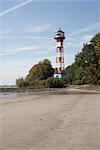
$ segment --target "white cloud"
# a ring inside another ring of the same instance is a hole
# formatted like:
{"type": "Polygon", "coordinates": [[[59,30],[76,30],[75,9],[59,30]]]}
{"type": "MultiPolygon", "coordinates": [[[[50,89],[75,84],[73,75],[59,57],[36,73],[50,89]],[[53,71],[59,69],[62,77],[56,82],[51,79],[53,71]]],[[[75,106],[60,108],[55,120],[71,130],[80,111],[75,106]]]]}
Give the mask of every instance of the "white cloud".
{"type": "Polygon", "coordinates": [[[42,32],[47,31],[50,27],[50,25],[48,24],[44,24],[42,25],[38,25],[36,26],[32,25],[34,26],[25,27],[25,31],[30,32],[42,32]]]}
{"type": "Polygon", "coordinates": [[[81,38],[81,40],[88,42],[92,39],[93,35],[91,34],[86,34],[85,36],[84,34],[81,38]]]}
{"type": "Polygon", "coordinates": [[[84,43],[89,43],[92,38],[94,35],[92,34],[86,34],[84,35],[80,35],[76,37],[73,36],[66,39],[64,43],[64,49],[67,51],[68,48],[68,51],[74,51],[74,54],[76,50],[76,52],[81,51],[82,48],[84,43]]]}
{"type": "Polygon", "coordinates": [[[53,38],[49,37],[41,36],[35,36],[28,35],[21,37],[24,38],[31,40],[46,40],[44,41],[49,42],[53,41],[53,38]]]}
{"type": "Polygon", "coordinates": [[[0,17],[1,17],[14,11],[32,2],[34,0],[28,0],[24,2],[17,5],[6,10],[0,13],[0,17]]]}
{"type": "Polygon", "coordinates": [[[69,36],[77,35],[83,33],[90,31],[92,31],[96,29],[100,30],[100,22],[94,22],[90,24],[81,29],[78,30],[69,34],[69,36]]]}
{"type": "MultiPolygon", "coordinates": [[[[30,38],[35,39],[37,40],[35,44],[36,45],[30,46],[20,47],[16,48],[2,49],[0,51],[0,56],[16,55],[17,54],[22,52],[35,53],[33,54],[42,53],[42,56],[45,52],[45,54],[49,52],[49,51],[51,52],[55,51],[56,44],[53,40],[53,39],[50,38],[50,39],[47,37],[36,36],[32,37],[33,36],[29,36],[27,37],[26,35],[26,38],[30,38]]],[[[80,36],[76,38],[72,37],[68,38],[64,41],[64,48],[66,52],[66,53],[70,51],[70,52],[72,51],[76,52],[74,51],[80,51],[83,46],[83,43],[85,43],[89,42],[93,35],[91,34],[86,34],[81,36],[80,36]]]]}
{"type": "Polygon", "coordinates": [[[71,41],[64,44],[64,49],[67,51],[68,48],[68,51],[77,50],[75,49],[80,50],[82,47],[84,42],[80,41],[72,42],[71,41]]]}
{"type": "Polygon", "coordinates": [[[55,48],[51,45],[47,45],[46,43],[42,43],[42,44],[36,46],[26,47],[13,48],[9,49],[2,49],[1,48],[0,53],[1,58],[3,56],[14,55],[21,52],[29,52],[30,53],[31,52],[35,54],[40,53],[42,53],[43,56],[43,52],[44,53],[48,52],[48,49],[50,51],[54,49],[55,48]]]}
{"type": "Polygon", "coordinates": [[[40,47],[32,46],[34,47],[23,47],[19,48],[7,49],[0,50],[0,56],[8,55],[12,55],[18,53],[18,52],[27,51],[33,51],[40,50],[40,47]]]}

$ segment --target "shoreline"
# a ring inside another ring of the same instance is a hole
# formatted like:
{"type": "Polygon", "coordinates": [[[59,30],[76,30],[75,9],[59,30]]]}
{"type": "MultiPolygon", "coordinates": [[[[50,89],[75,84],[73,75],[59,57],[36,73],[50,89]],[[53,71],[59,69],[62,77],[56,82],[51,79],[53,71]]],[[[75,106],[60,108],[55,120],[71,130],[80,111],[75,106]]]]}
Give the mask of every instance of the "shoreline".
{"type": "Polygon", "coordinates": [[[27,92],[34,92],[47,91],[49,92],[52,91],[50,92],[55,91],[62,91],[60,90],[65,91],[66,89],[66,91],[70,89],[71,90],[75,89],[75,90],[79,91],[77,90],[81,90],[96,91],[100,91],[100,85],[91,85],[85,84],[87,85],[68,85],[67,87],[63,88],[41,88],[27,89],[19,89],[15,87],[0,87],[0,93],[17,93],[24,92],[22,93],[27,92]]]}
{"type": "Polygon", "coordinates": [[[71,86],[64,88],[45,88],[41,89],[43,88],[39,89],[15,89],[14,87],[13,91],[11,87],[11,89],[9,88],[4,89],[6,88],[4,88],[0,89],[0,98],[1,96],[1,95],[6,97],[8,94],[8,96],[14,94],[17,96],[18,95],[22,96],[24,95],[37,93],[40,94],[43,92],[43,93],[52,94],[100,94],[100,86],[85,86],[87,85],[77,86],[77,85],[75,86],[71,85],[71,86]]]}
{"type": "Polygon", "coordinates": [[[25,101],[30,101],[27,99],[30,99],[34,97],[34,99],[37,99],[35,100],[42,98],[40,97],[56,96],[69,96],[74,95],[72,96],[77,95],[79,96],[84,95],[100,95],[100,91],[96,90],[89,90],[76,88],[71,87],[71,88],[56,89],[52,89],[48,90],[50,89],[46,90],[48,89],[42,90],[44,89],[40,90],[28,91],[20,92],[22,91],[18,92],[8,92],[0,93],[0,104],[9,103],[11,103],[22,102],[24,98],[25,101]]]}

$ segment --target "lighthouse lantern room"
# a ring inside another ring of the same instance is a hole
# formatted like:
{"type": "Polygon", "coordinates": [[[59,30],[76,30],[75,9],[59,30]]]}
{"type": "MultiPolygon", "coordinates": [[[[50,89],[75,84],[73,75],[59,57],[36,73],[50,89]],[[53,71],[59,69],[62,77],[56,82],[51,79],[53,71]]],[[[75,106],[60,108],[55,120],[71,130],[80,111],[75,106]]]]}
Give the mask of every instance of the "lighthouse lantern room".
{"type": "Polygon", "coordinates": [[[56,51],[57,55],[56,60],[56,66],[54,74],[54,77],[62,78],[64,75],[64,53],[63,42],[65,38],[65,36],[64,32],[60,29],[55,33],[54,39],[56,40],[56,51]]]}

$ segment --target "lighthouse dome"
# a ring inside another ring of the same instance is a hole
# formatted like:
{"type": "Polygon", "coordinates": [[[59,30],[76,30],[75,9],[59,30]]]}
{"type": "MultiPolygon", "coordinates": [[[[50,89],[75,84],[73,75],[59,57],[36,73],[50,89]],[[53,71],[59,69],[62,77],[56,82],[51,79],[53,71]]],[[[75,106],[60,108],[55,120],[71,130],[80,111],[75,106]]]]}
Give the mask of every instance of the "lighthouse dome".
{"type": "Polygon", "coordinates": [[[65,36],[63,31],[59,28],[59,29],[55,34],[54,39],[61,38],[65,39],[65,36]]]}

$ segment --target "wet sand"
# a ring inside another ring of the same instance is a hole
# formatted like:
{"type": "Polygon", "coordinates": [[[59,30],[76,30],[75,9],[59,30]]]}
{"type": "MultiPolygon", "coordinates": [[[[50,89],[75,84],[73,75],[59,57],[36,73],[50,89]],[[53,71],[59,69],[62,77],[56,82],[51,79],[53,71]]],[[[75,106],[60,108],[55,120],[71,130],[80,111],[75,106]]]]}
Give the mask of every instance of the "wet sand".
{"type": "Polygon", "coordinates": [[[44,93],[40,94],[36,94],[9,98],[5,100],[1,100],[0,105],[0,150],[100,150],[100,98],[100,94],[46,94],[44,93]]]}

